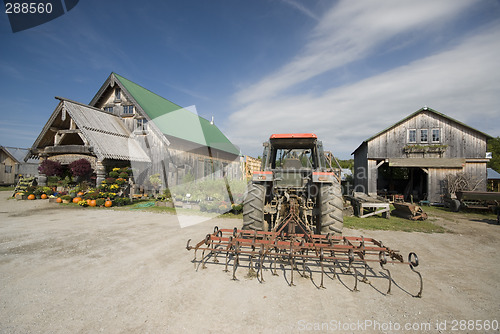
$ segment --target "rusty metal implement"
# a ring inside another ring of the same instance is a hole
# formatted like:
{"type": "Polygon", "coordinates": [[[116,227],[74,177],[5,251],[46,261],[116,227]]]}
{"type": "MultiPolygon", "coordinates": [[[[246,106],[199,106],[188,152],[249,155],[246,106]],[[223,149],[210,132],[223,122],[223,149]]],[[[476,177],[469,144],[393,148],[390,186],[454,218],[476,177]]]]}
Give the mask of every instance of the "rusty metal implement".
{"type": "Polygon", "coordinates": [[[264,282],[263,272],[267,269],[274,275],[278,275],[277,268],[278,262],[282,269],[286,267],[290,269],[289,285],[294,286],[294,271],[298,272],[301,277],[308,277],[307,273],[320,272],[321,276],[319,288],[324,288],[324,275],[334,279],[338,268],[342,274],[349,274],[354,276],[354,287],[350,290],[358,292],[358,281],[369,283],[367,274],[368,270],[373,273],[372,265],[378,264],[387,273],[388,287],[386,294],[390,294],[392,278],[386,264],[404,264],[409,265],[410,269],[418,275],[420,284],[419,292],[413,297],[422,297],[423,283],[421,274],[414,269],[420,265],[416,253],[409,253],[407,262],[400,253],[385,246],[381,242],[371,238],[312,234],[287,234],[283,231],[273,232],[233,229],[220,229],[216,226],[213,233],[209,234],[194,246],[190,245],[191,239],[187,242],[186,249],[195,251],[193,262],[198,264],[205,268],[209,259],[213,263],[223,265],[220,261],[224,261],[224,271],[228,272],[232,265],[232,279],[237,280],[236,274],[238,267],[248,267],[250,271],[256,269],[255,275],[261,283],[264,282]],[[201,259],[197,260],[198,251],[202,252],[201,259]],[[242,261],[249,261],[248,266],[243,266],[242,261]]]}

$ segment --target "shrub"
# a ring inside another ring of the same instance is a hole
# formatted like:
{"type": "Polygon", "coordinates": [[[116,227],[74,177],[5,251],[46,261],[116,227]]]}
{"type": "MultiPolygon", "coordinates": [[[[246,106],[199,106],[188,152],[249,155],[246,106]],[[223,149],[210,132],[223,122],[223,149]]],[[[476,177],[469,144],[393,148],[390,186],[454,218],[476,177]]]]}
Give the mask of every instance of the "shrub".
{"type": "Polygon", "coordinates": [[[110,184],[109,190],[115,192],[113,191],[118,191],[120,188],[120,186],[116,184],[112,184],[111,186],[110,184]]]}
{"type": "Polygon", "coordinates": [[[162,181],[160,177],[160,174],[154,174],[149,177],[149,182],[154,188],[159,187],[162,183],[162,181]]]}
{"type": "Polygon", "coordinates": [[[62,176],[63,174],[63,168],[61,164],[57,161],[46,159],[47,160],[43,160],[38,169],[41,174],[45,174],[47,176],[62,176]]]}
{"type": "Polygon", "coordinates": [[[69,166],[69,168],[73,176],[78,177],[84,177],[88,176],[92,173],[92,169],[91,165],[89,161],[83,158],[72,162],[69,166]]]}
{"type": "Polygon", "coordinates": [[[107,184],[111,184],[115,183],[116,179],[112,177],[109,177],[105,179],[106,183],[107,184]]]}
{"type": "Polygon", "coordinates": [[[47,185],[50,186],[58,186],[58,182],[62,179],[58,176],[48,176],[47,179],[47,185]]]}
{"type": "Polygon", "coordinates": [[[33,192],[36,196],[40,196],[43,192],[43,191],[42,187],[36,187],[33,191],[33,192]]]}
{"type": "Polygon", "coordinates": [[[104,204],[106,200],[103,198],[99,198],[97,199],[96,200],[96,206],[104,206],[104,204]]]}
{"type": "Polygon", "coordinates": [[[120,178],[127,179],[129,175],[127,175],[129,174],[125,172],[121,172],[119,175],[120,178]]]}
{"type": "Polygon", "coordinates": [[[131,202],[130,198],[126,197],[122,197],[124,198],[118,198],[114,199],[114,204],[118,206],[128,205],[132,203],[131,202]]]}
{"type": "Polygon", "coordinates": [[[115,184],[121,185],[125,184],[126,180],[124,178],[120,177],[121,178],[117,178],[115,182],[117,183],[115,184]]]}
{"type": "Polygon", "coordinates": [[[99,192],[95,191],[87,193],[82,197],[85,199],[97,199],[99,195],[99,192]]]}
{"type": "Polygon", "coordinates": [[[115,179],[119,177],[119,173],[116,171],[112,171],[109,173],[109,177],[114,178],[115,178],[115,179]]]}

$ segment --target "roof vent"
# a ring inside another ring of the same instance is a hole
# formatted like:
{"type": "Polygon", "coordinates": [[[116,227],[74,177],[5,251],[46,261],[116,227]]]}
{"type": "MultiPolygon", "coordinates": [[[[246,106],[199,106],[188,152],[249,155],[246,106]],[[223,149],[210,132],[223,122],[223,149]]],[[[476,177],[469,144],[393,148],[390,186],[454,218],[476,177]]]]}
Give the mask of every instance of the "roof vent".
{"type": "Polygon", "coordinates": [[[424,105],[423,110],[427,110],[428,109],[427,105],[424,105]]]}
{"type": "Polygon", "coordinates": [[[210,123],[212,125],[214,125],[214,116],[212,116],[210,123]]]}

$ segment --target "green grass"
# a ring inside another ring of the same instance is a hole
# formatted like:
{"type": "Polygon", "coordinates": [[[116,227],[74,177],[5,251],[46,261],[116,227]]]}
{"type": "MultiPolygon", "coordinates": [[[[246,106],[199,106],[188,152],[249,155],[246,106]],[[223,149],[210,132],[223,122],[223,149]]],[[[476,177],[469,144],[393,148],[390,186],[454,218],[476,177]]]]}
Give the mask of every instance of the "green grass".
{"type": "MultiPolygon", "coordinates": [[[[202,212],[198,210],[180,208],[176,208],[155,206],[144,207],[140,205],[149,202],[147,201],[141,201],[140,203],[136,203],[132,205],[120,207],[119,210],[129,210],[138,211],[138,210],[142,211],[158,213],[180,214],[191,215],[196,215],[201,216],[212,217],[216,216],[220,218],[241,219],[243,218],[243,215],[241,214],[236,215],[232,213],[227,213],[218,215],[214,213],[202,212]]],[[[150,202],[154,203],[154,201],[149,201],[150,202]]]]}
{"type": "Polygon", "coordinates": [[[432,223],[432,218],[422,221],[413,221],[397,217],[392,217],[389,219],[374,216],[365,218],[363,218],[344,216],[344,227],[353,229],[374,230],[400,231],[411,232],[438,233],[444,233],[446,230],[442,227],[432,223]]]}
{"type": "Polygon", "coordinates": [[[15,187],[13,186],[0,186],[0,191],[14,191],[15,187]]]}

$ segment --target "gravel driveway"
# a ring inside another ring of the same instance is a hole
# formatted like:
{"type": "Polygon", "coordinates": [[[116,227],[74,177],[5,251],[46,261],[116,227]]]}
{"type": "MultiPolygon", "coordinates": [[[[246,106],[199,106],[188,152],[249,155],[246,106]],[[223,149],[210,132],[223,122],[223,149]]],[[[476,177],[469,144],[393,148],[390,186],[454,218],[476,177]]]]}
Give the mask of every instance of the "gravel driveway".
{"type": "Polygon", "coordinates": [[[222,267],[210,263],[207,269],[196,269],[192,262],[193,254],[185,249],[187,239],[200,240],[217,225],[224,228],[241,227],[241,221],[234,219],[215,219],[181,229],[175,215],[107,209],[71,208],[41,200],[33,201],[8,200],[9,192],[0,192],[0,332],[13,333],[40,332],[82,333],[97,332],[116,333],[173,332],[230,333],[317,332],[377,332],[400,333],[408,329],[422,329],[429,332],[449,332],[455,329],[471,332],[497,331],[500,318],[500,227],[485,219],[464,219],[459,215],[450,213],[450,218],[437,217],[435,222],[446,227],[451,232],[440,234],[347,230],[346,235],[373,237],[404,254],[414,250],[419,256],[424,283],[423,298],[413,298],[410,294],[418,291],[417,277],[404,265],[390,266],[394,281],[392,295],[385,295],[387,280],[374,278],[370,284],[359,283],[360,292],[351,292],[352,275],[325,281],[326,289],[316,289],[314,282],[319,276],[310,279],[296,278],[295,287],[288,286],[285,275],[272,276],[269,271],[264,272],[266,283],[260,284],[256,278],[246,278],[243,268],[238,273],[239,280],[232,282],[230,273],[223,272],[222,267]]]}

